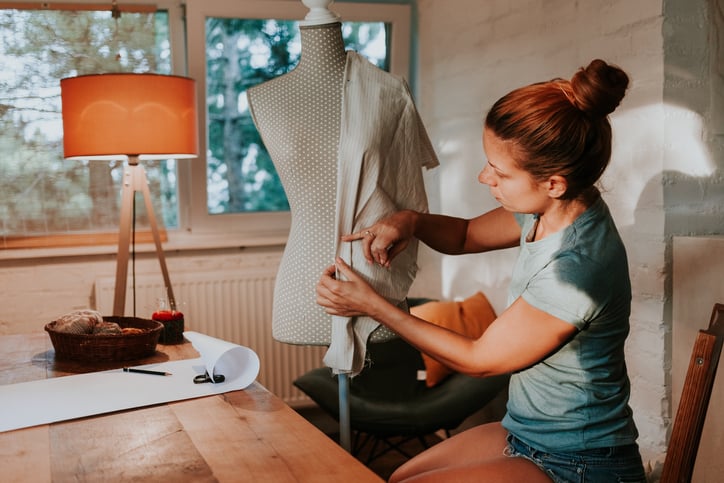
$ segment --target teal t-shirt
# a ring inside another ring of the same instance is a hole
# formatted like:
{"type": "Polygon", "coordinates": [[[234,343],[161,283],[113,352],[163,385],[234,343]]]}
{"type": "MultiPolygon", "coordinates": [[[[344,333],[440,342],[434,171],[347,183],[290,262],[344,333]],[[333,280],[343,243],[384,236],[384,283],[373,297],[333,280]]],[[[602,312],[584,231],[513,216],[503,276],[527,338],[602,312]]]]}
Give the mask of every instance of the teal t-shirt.
{"type": "Polygon", "coordinates": [[[507,430],[532,446],[545,451],[575,451],[634,443],[638,435],[629,405],[630,387],[624,356],[624,343],[629,331],[631,291],[626,252],[606,204],[600,197],[568,227],[539,241],[527,242],[525,238],[535,223],[536,215],[515,215],[522,228],[520,254],[513,272],[509,293],[509,305],[520,296],[532,306],[574,325],[578,330],[575,336],[558,350],[540,362],[511,376],[507,412],[502,423],[507,430]]]}

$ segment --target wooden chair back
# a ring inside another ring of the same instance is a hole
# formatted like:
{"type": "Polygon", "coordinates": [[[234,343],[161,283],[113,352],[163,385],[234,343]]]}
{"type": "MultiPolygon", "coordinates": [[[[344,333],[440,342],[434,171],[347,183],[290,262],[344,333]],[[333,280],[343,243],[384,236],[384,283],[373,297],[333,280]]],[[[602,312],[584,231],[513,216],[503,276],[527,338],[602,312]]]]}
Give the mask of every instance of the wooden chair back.
{"type": "Polygon", "coordinates": [[[714,306],[708,330],[700,330],[695,341],[671,435],[661,476],[660,483],[689,483],[691,479],[702,432],[724,339],[724,304],[714,304],[714,306]]]}

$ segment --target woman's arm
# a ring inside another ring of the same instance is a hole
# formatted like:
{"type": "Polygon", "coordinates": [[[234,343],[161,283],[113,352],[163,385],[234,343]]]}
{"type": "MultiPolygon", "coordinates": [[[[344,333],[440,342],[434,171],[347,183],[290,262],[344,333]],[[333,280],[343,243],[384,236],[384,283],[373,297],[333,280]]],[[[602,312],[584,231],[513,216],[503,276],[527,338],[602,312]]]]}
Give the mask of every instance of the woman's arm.
{"type": "Polygon", "coordinates": [[[498,208],[470,220],[443,215],[422,213],[406,210],[395,213],[372,226],[342,237],[342,241],[350,242],[360,240],[363,244],[363,250],[368,261],[387,266],[394,257],[406,248],[412,238],[415,237],[436,251],[447,254],[475,253],[518,245],[520,234],[520,228],[512,213],[502,208],[498,208]]]}
{"type": "Polygon", "coordinates": [[[531,306],[521,298],[517,300],[493,322],[479,339],[473,340],[415,317],[399,309],[378,294],[341,259],[336,264],[325,271],[317,287],[317,303],[325,307],[328,314],[346,316],[367,315],[388,327],[418,349],[458,372],[476,376],[487,376],[508,373],[525,368],[541,360],[558,348],[575,334],[576,330],[573,325],[550,315],[531,306]],[[334,273],[338,270],[347,281],[338,280],[334,273]]]}

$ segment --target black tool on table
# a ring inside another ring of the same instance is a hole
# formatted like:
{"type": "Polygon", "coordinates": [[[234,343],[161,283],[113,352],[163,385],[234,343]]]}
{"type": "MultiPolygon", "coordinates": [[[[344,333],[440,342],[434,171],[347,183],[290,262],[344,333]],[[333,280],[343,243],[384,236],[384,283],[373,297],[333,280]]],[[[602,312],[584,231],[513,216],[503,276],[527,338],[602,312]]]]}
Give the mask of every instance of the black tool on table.
{"type": "Polygon", "coordinates": [[[214,375],[212,379],[209,375],[207,371],[202,375],[198,375],[194,377],[193,382],[196,384],[206,383],[208,382],[219,383],[224,382],[226,376],[222,375],[214,375]]]}

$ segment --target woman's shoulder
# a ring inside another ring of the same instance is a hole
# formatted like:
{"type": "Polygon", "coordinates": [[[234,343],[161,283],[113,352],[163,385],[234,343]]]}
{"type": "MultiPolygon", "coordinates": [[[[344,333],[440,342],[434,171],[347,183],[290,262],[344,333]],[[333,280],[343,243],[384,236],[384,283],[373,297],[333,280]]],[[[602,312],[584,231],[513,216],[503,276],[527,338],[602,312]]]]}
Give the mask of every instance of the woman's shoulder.
{"type": "Polygon", "coordinates": [[[626,250],[608,206],[603,199],[599,197],[572,226],[570,237],[570,244],[572,249],[593,261],[606,265],[618,262],[626,262],[626,250]]]}

